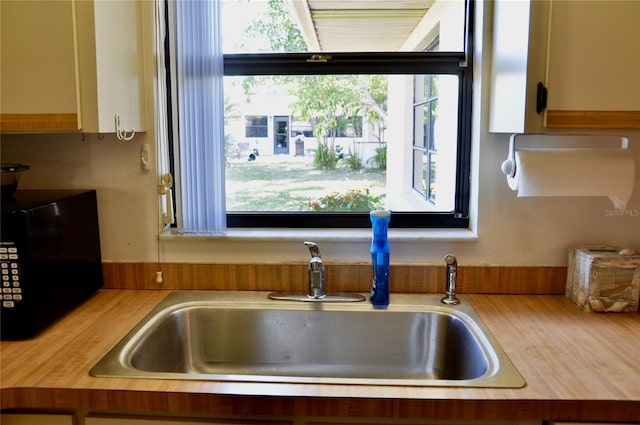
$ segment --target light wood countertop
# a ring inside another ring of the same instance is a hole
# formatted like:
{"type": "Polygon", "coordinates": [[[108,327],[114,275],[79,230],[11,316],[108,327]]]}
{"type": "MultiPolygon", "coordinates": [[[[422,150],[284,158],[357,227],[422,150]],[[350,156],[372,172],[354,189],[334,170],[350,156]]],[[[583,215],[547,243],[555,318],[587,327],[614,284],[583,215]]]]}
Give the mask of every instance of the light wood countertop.
{"type": "Polygon", "coordinates": [[[378,418],[485,419],[542,419],[640,422],[640,313],[585,313],[562,295],[466,295],[528,384],[519,389],[458,388],[219,382],[144,379],[98,378],[90,376],[89,370],[154,307],[167,295],[169,291],[105,289],[34,338],[26,341],[3,341],[0,346],[1,409],[45,409],[148,412],[219,415],[280,415],[378,418]]]}

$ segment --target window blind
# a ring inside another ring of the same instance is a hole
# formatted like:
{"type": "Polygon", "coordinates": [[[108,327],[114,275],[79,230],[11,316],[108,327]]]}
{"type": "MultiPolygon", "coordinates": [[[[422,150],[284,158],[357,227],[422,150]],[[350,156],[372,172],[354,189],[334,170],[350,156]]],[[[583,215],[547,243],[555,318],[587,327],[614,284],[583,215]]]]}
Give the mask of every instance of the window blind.
{"type": "Polygon", "coordinates": [[[175,1],[176,43],[175,47],[178,114],[179,153],[180,157],[179,184],[182,214],[179,222],[183,232],[222,234],[226,232],[226,211],[224,189],[224,120],[223,65],[221,34],[221,18],[220,1],[175,1]]]}

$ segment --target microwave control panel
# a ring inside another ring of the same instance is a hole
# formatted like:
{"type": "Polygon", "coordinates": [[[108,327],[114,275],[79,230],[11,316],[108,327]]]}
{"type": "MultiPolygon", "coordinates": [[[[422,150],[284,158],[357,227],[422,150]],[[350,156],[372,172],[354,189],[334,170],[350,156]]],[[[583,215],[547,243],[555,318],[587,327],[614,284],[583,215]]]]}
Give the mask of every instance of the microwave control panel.
{"type": "Polygon", "coordinates": [[[20,280],[20,271],[18,250],[14,242],[1,241],[0,244],[0,260],[1,292],[2,308],[14,308],[22,299],[22,290],[20,280]]]}

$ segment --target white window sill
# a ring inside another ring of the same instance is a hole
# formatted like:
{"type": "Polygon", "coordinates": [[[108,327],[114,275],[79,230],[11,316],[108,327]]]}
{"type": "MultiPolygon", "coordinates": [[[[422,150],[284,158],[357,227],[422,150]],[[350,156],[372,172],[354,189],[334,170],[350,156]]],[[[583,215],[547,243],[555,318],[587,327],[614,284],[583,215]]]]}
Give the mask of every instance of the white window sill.
{"type": "MultiPolygon", "coordinates": [[[[270,228],[232,228],[224,235],[202,234],[185,234],[175,230],[169,230],[161,233],[160,240],[175,241],[180,239],[189,240],[208,240],[267,241],[299,241],[303,239],[307,240],[339,242],[362,242],[371,240],[371,229],[366,228],[360,229],[292,229],[270,228]]],[[[478,234],[469,229],[389,229],[389,241],[406,242],[432,241],[461,242],[474,242],[478,240],[478,234]]]]}

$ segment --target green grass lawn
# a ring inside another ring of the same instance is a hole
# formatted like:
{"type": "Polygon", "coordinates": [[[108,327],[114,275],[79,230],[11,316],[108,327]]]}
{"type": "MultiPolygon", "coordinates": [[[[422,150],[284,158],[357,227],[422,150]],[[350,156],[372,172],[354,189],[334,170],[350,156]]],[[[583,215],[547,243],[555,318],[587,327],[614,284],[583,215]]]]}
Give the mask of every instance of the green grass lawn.
{"type": "Polygon", "coordinates": [[[226,170],[226,202],[228,211],[309,211],[308,202],[333,192],[344,193],[352,189],[369,190],[372,196],[383,196],[385,192],[385,173],[379,170],[372,169],[352,170],[342,159],[334,170],[315,169],[311,157],[272,156],[268,157],[259,156],[256,161],[236,160],[231,161],[226,170]]]}

